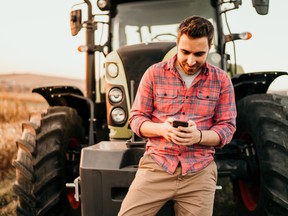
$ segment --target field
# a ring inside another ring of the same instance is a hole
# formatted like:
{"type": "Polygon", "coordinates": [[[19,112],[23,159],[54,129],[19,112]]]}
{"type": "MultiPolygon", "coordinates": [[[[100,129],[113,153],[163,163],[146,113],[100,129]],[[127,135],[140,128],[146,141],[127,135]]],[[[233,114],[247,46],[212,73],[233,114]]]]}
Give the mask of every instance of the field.
{"type": "Polygon", "coordinates": [[[0,196],[0,208],[1,210],[0,215],[14,215],[13,210],[15,209],[16,203],[15,197],[12,191],[12,186],[15,176],[13,167],[11,164],[16,155],[16,140],[21,137],[21,122],[28,120],[29,114],[31,112],[43,109],[47,106],[43,99],[38,95],[32,95],[31,93],[9,92],[1,90],[0,93],[1,108],[0,111],[0,154],[1,167],[0,178],[1,183],[0,196]]]}
{"type": "Polygon", "coordinates": [[[17,139],[21,139],[21,124],[29,119],[29,113],[34,112],[43,112],[48,106],[43,97],[37,94],[31,93],[32,88],[49,85],[58,85],[62,84],[67,85],[73,85],[78,87],[83,90],[83,81],[79,80],[58,78],[54,77],[33,75],[29,74],[20,75],[18,74],[9,74],[7,75],[0,75],[0,186],[0,216],[10,216],[15,215],[16,202],[16,197],[12,189],[15,178],[15,171],[12,165],[12,161],[16,158],[16,153],[17,149],[16,144],[17,139]]]}

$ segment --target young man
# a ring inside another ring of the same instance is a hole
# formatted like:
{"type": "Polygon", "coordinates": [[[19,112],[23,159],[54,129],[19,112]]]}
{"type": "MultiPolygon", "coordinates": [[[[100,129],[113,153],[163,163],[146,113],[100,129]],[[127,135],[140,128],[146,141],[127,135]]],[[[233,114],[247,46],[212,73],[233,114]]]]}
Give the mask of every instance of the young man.
{"type": "Polygon", "coordinates": [[[230,141],[235,131],[235,124],[236,112],[233,87],[231,81],[226,72],[206,62],[213,38],[214,32],[213,25],[207,19],[197,16],[193,16],[185,19],[179,26],[177,40],[177,54],[170,60],[152,65],[143,76],[131,111],[130,122],[131,127],[137,135],[148,138],[145,155],[141,158],[136,176],[122,204],[119,215],[141,216],[146,215],[155,215],[168,200],[174,200],[175,215],[182,215],[205,216],[212,215],[217,178],[217,170],[213,156],[215,152],[214,146],[220,148],[230,141]],[[188,122],[188,127],[180,126],[176,128],[172,125],[173,120],[178,120],[188,122]]]}

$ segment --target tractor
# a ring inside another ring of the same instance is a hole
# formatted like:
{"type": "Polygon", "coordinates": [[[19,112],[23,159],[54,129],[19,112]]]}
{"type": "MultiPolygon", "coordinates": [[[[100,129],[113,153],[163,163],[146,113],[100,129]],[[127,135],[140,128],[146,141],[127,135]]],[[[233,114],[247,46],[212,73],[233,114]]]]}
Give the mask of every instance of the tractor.
{"type": "MultiPolygon", "coordinates": [[[[288,169],[285,168],[288,163],[288,93],[275,88],[281,80],[287,80],[288,72],[280,71],[244,72],[241,66],[232,61],[226,47],[227,43],[232,43],[236,40],[246,40],[251,36],[249,32],[224,34],[225,24],[224,19],[227,13],[231,13],[241,7],[242,0],[94,0],[84,0],[72,6],[70,17],[71,32],[74,37],[83,29],[86,38],[84,45],[80,45],[78,50],[86,54],[86,88],[84,92],[73,86],[45,86],[33,89],[33,93],[37,93],[43,96],[50,107],[44,112],[31,113],[28,121],[22,124],[22,136],[17,141],[17,158],[13,162],[16,172],[16,179],[13,188],[18,198],[17,215],[37,216],[56,215],[83,215],[116,216],[137,170],[137,165],[145,150],[146,140],[139,137],[132,132],[128,123],[129,113],[143,73],[152,64],[168,59],[176,53],[176,38],[178,25],[185,18],[192,15],[200,15],[210,20],[215,27],[215,37],[209,54],[208,61],[228,72],[234,87],[237,106],[237,129],[231,142],[221,149],[217,149],[215,155],[219,178],[227,177],[231,180],[239,215],[288,215],[288,169]]],[[[269,7],[269,0],[252,0],[252,4],[258,14],[267,15],[269,7]]],[[[174,215],[173,200],[169,200],[156,215],[174,215]]]]}

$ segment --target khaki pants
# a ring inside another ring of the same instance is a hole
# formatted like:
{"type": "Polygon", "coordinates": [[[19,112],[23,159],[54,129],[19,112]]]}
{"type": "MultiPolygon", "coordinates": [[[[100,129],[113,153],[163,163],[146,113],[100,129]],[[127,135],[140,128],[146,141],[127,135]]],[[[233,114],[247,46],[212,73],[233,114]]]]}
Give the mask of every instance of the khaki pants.
{"type": "Polygon", "coordinates": [[[175,215],[180,216],[211,216],[213,212],[213,207],[217,178],[217,168],[214,161],[201,171],[194,173],[190,173],[184,176],[181,175],[181,167],[178,167],[173,175],[167,173],[157,164],[154,161],[149,155],[144,155],[139,162],[139,168],[126,196],[123,202],[120,210],[118,216],[154,216],[168,200],[174,200],[174,205],[175,215]]]}

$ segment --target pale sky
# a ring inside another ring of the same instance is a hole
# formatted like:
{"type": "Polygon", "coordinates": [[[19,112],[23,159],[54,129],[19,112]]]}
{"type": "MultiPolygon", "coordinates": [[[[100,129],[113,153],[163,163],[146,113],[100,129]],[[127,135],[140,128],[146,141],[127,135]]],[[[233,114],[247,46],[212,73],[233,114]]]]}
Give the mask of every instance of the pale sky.
{"type": "MultiPolygon", "coordinates": [[[[72,0],[0,0],[0,73],[33,73],[64,77],[85,79],[85,54],[77,51],[78,46],[85,43],[85,37],[83,28],[76,37],[72,37],[70,31],[69,16],[72,5],[78,1],[72,0]]],[[[236,41],[237,55],[237,63],[242,65],[246,71],[275,70],[288,71],[288,45],[287,43],[288,31],[287,23],[288,19],[287,7],[288,9],[288,0],[270,0],[270,6],[269,15],[265,16],[258,15],[255,10],[251,6],[251,0],[244,0],[240,9],[230,12],[228,16],[230,27],[232,32],[237,33],[248,31],[252,33],[253,37],[248,41],[236,41]]],[[[227,45],[229,49],[232,45],[227,45]]]]}

